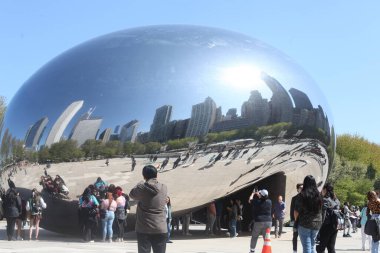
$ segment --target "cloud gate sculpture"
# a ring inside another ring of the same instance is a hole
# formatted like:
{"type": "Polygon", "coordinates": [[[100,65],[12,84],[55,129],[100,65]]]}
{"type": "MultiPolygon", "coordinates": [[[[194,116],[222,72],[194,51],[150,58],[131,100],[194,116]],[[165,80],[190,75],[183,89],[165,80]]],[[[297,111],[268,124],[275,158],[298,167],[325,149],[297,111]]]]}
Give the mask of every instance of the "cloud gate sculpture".
{"type": "MultiPolygon", "coordinates": [[[[47,229],[65,233],[77,232],[77,199],[87,185],[94,183],[99,176],[108,182],[120,186],[127,192],[142,179],[141,172],[143,165],[151,163],[160,167],[159,180],[167,184],[175,215],[198,210],[211,201],[232,197],[247,198],[254,186],[268,189],[273,200],[280,194],[287,200],[296,193],[295,184],[302,181],[305,175],[313,174],[320,186],[326,181],[332,161],[335,144],[335,136],[326,102],[312,79],[291,59],[277,50],[260,41],[238,33],[214,28],[179,25],[163,25],[137,28],[119,31],[90,40],[71,49],[51,60],[26,81],[9,104],[1,131],[2,186],[10,176],[25,198],[32,188],[43,189],[39,183],[45,169],[52,176],[59,174],[65,181],[70,191],[67,197],[61,198],[43,191],[48,207],[44,212],[42,226],[47,229]]],[[[133,224],[135,209],[133,205],[128,220],[133,224]]]]}

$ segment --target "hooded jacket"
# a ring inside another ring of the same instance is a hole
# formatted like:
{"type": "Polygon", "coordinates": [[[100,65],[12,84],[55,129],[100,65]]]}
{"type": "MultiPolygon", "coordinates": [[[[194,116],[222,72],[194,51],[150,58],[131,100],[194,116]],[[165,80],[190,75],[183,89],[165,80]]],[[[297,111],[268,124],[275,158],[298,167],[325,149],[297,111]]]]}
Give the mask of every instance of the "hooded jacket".
{"type": "Polygon", "coordinates": [[[136,224],[135,229],[137,233],[154,234],[167,233],[167,228],[165,208],[167,195],[167,189],[166,185],[159,183],[155,177],[145,182],[141,182],[134,187],[130,192],[129,196],[133,199],[138,201],[136,215],[136,224]]]}

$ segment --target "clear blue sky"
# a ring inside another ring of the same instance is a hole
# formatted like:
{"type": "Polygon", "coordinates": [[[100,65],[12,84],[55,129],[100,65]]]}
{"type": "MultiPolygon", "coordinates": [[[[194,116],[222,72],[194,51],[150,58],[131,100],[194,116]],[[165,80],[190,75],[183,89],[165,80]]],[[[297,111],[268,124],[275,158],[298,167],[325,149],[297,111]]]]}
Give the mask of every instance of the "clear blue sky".
{"type": "Polygon", "coordinates": [[[263,41],[279,49],[299,63],[314,79],[326,97],[334,117],[334,124],[337,134],[349,133],[361,135],[373,142],[380,143],[380,84],[377,76],[380,72],[380,1],[376,0],[368,1],[327,0],[313,1],[298,0],[290,1],[223,0],[203,0],[99,1],[95,0],[69,1],[59,1],[39,0],[30,1],[2,0],[0,6],[0,95],[5,96],[9,102],[22,84],[45,63],[62,52],[88,39],[115,31],[138,26],[165,24],[189,24],[218,27],[243,33],[263,41]]]}

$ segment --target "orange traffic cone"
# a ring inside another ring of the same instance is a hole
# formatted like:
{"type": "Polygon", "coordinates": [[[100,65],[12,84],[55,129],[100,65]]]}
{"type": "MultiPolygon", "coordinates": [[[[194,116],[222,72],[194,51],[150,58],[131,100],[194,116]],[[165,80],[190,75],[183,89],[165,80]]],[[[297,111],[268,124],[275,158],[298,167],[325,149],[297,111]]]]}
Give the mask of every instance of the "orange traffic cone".
{"type": "Polygon", "coordinates": [[[267,227],[265,236],[264,241],[264,245],[262,251],[262,253],[272,253],[271,247],[270,232],[270,228],[268,228],[267,227]]]}

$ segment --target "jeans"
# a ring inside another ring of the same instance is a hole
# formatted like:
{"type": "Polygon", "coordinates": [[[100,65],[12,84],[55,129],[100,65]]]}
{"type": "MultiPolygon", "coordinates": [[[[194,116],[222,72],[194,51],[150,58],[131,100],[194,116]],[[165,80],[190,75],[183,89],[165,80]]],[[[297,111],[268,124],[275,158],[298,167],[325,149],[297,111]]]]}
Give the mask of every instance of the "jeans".
{"type": "Polygon", "coordinates": [[[350,234],[350,230],[352,226],[351,222],[349,218],[345,218],[344,221],[344,227],[343,234],[348,234],[350,234]],[[346,233],[346,229],[347,229],[347,233],[346,233]]]}
{"type": "Polygon", "coordinates": [[[251,252],[255,252],[255,250],[258,238],[261,234],[262,235],[264,240],[265,238],[265,234],[268,227],[270,229],[272,225],[272,222],[270,221],[268,222],[254,222],[253,228],[252,231],[252,235],[250,244],[250,248],[251,252]]]}
{"type": "Polygon", "coordinates": [[[237,236],[236,235],[236,222],[238,222],[234,219],[231,219],[229,223],[230,236],[233,237],[237,236]]]}
{"type": "Polygon", "coordinates": [[[371,253],[378,253],[379,245],[379,243],[380,241],[378,241],[374,242],[376,241],[372,241],[371,253]]]}
{"type": "Polygon", "coordinates": [[[275,236],[279,236],[280,237],[282,233],[283,227],[283,225],[284,219],[275,219],[275,236]]]}
{"type": "Polygon", "coordinates": [[[122,239],[123,237],[124,239],[124,230],[125,222],[127,222],[123,219],[118,219],[116,220],[117,224],[117,229],[118,235],[117,237],[122,239]]]}
{"type": "Polygon", "coordinates": [[[107,210],[105,218],[101,220],[102,228],[102,238],[104,241],[107,237],[108,234],[108,239],[112,239],[113,235],[112,224],[113,226],[113,221],[115,216],[113,211],[109,211],[107,210]]]}
{"type": "Polygon", "coordinates": [[[151,248],[153,249],[153,253],[165,253],[166,249],[167,233],[159,234],[153,234],[137,233],[138,251],[138,253],[149,253],[151,252],[151,248]]]}
{"type": "Polygon", "coordinates": [[[167,231],[168,229],[167,236],[167,241],[170,241],[171,231],[171,220],[170,220],[168,221],[167,222],[167,231]]]}
{"type": "Polygon", "coordinates": [[[318,233],[318,230],[310,229],[303,227],[299,225],[298,228],[298,232],[303,248],[303,253],[315,253],[315,249],[314,248],[315,244],[315,240],[318,233]]]}

